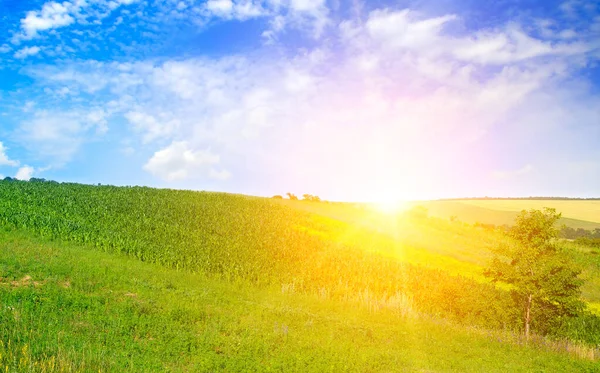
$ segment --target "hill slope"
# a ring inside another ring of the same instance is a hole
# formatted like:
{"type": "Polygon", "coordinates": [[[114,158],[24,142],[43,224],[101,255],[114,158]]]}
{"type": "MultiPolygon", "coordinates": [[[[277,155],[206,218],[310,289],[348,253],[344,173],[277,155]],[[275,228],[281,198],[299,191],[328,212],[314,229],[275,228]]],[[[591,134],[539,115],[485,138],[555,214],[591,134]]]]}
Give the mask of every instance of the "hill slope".
{"type": "MultiPolygon", "coordinates": [[[[382,315],[430,315],[446,324],[518,331],[521,326],[520,317],[508,292],[485,281],[480,269],[489,259],[489,249],[507,239],[499,232],[478,228],[464,223],[415,215],[387,215],[364,209],[360,206],[281,201],[230,194],[87,185],[13,181],[0,183],[0,226],[40,235],[46,240],[69,241],[97,251],[96,255],[113,255],[123,261],[123,254],[170,273],[167,277],[194,273],[214,285],[242,289],[250,294],[247,299],[264,293],[267,299],[281,294],[315,300],[336,308],[334,318],[340,308],[358,306],[371,311],[375,320],[382,315]]],[[[9,295],[22,288],[20,282],[33,287],[61,269],[55,266],[42,277],[19,270],[28,266],[18,262],[13,269],[17,275],[3,275],[9,295]]],[[[569,327],[564,335],[593,344],[600,343],[600,333],[594,333],[595,318],[584,318],[569,327]]],[[[96,300],[120,307],[110,293],[100,292],[93,281],[83,289],[101,297],[96,300]]],[[[582,263],[592,263],[588,275],[597,277],[600,262],[590,262],[593,252],[588,251],[577,254],[582,263]]],[[[35,254],[39,263],[45,263],[58,254],[55,250],[48,258],[41,254],[35,254]]],[[[136,298],[141,291],[138,286],[122,296],[136,298]]],[[[586,295],[593,300],[599,289],[588,288],[586,295]]],[[[141,306],[143,316],[159,301],[152,301],[150,306],[141,306]]],[[[61,299],[44,296],[53,304],[61,299]]],[[[129,274],[136,282],[140,278],[133,272],[129,274]]],[[[7,331],[18,339],[22,333],[7,331]]],[[[110,270],[104,267],[105,275],[114,276],[110,270]]],[[[146,324],[150,328],[158,319],[153,319],[146,324]]],[[[350,340],[347,348],[353,348],[355,342],[350,340]]],[[[168,299],[177,303],[177,296],[168,299]]],[[[121,312],[131,312],[118,307],[121,312]]]]}
{"type": "Polygon", "coordinates": [[[212,279],[138,261],[124,255],[100,253],[87,247],[34,238],[21,232],[1,230],[0,235],[0,301],[3,307],[0,313],[0,368],[15,372],[50,371],[138,372],[165,371],[314,371],[379,372],[383,371],[414,372],[556,372],[591,372],[598,368],[597,364],[538,348],[517,345],[508,335],[494,334],[493,338],[476,330],[467,330],[448,324],[416,319],[409,314],[383,309],[374,314],[365,305],[330,300],[212,279]]]}

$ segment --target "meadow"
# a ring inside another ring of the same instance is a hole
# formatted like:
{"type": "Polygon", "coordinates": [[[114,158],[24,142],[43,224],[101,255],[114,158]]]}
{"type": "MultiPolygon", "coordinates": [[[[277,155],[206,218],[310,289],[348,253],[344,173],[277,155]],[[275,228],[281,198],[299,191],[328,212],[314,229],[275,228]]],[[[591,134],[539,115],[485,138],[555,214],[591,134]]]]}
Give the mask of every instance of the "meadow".
{"type": "MultiPolygon", "coordinates": [[[[274,371],[529,371],[535,367],[543,371],[596,371],[600,366],[594,360],[600,353],[600,322],[591,313],[549,332],[536,343],[526,345],[518,338],[521,317],[514,310],[509,292],[486,281],[480,273],[490,257],[489,249],[507,239],[500,231],[480,228],[462,221],[412,213],[386,215],[361,205],[278,200],[232,194],[40,182],[1,181],[0,186],[0,217],[2,252],[0,262],[0,293],[3,300],[1,363],[13,370],[142,371],[274,371]]],[[[599,298],[598,274],[600,263],[591,248],[569,243],[574,258],[585,267],[588,280],[583,296],[592,306],[599,298]]]]}
{"type": "Polygon", "coordinates": [[[0,319],[0,368],[9,372],[71,372],[230,371],[374,372],[389,371],[412,372],[526,372],[534,371],[597,372],[597,363],[535,344],[526,345],[507,334],[465,328],[447,322],[420,317],[410,312],[401,313],[396,309],[384,308],[374,312],[360,303],[328,300],[322,297],[269,289],[261,289],[243,282],[229,282],[141,261],[121,254],[108,254],[77,244],[53,241],[32,237],[30,233],[3,229],[0,233],[1,250],[0,319]]]}

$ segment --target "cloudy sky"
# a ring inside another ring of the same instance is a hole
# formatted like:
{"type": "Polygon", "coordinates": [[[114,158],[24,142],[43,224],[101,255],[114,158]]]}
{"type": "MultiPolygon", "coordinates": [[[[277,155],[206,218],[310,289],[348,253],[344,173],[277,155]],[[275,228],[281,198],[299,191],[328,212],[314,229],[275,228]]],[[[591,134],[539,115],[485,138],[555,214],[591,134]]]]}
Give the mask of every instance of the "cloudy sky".
{"type": "Polygon", "coordinates": [[[414,1],[350,0],[73,0],[64,1],[0,0],[0,175],[22,178],[37,177],[62,181],[226,191],[266,196],[288,192],[316,194],[331,200],[363,200],[476,196],[515,196],[546,195],[600,197],[600,2],[587,0],[418,0],[414,1]]]}

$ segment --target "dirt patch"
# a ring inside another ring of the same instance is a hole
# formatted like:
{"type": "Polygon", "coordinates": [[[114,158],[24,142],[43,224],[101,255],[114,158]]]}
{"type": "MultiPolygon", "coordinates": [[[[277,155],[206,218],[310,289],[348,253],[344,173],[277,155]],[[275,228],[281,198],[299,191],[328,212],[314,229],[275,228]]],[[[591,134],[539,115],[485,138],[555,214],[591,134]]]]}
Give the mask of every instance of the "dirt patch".
{"type": "Polygon", "coordinates": [[[33,285],[35,287],[39,287],[45,284],[45,281],[34,281],[31,276],[27,275],[25,276],[19,280],[15,280],[11,281],[7,279],[0,278],[0,285],[8,285],[14,287],[20,287],[29,286],[33,285]]]}

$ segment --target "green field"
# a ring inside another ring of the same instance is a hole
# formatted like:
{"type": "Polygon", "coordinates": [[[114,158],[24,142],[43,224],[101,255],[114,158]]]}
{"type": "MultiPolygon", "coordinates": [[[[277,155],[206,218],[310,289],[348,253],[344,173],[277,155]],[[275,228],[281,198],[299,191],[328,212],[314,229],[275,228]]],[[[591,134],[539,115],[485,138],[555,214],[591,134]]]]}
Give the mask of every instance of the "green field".
{"type": "MultiPolygon", "coordinates": [[[[511,311],[508,291],[490,284],[481,274],[490,257],[490,249],[507,239],[501,232],[479,228],[460,221],[405,215],[382,214],[359,205],[277,200],[231,194],[55,183],[4,181],[0,183],[0,275],[1,325],[0,366],[9,371],[382,371],[434,372],[461,371],[600,371],[600,365],[589,358],[600,357],[600,335],[592,316],[567,328],[563,337],[540,337],[526,346],[519,337],[520,315],[511,311]]],[[[583,296],[592,305],[600,300],[600,262],[594,250],[570,243],[573,257],[584,267],[587,281],[583,296]]]]}
{"type": "Polygon", "coordinates": [[[1,231],[0,267],[3,276],[0,287],[1,323],[0,367],[10,372],[57,371],[123,372],[178,371],[222,371],[377,372],[388,371],[411,372],[595,372],[598,364],[540,347],[518,345],[510,336],[460,328],[447,323],[428,321],[390,308],[373,312],[362,304],[329,300],[318,297],[273,290],[208,278],[200,274],[191,274],[136,260],[127,256],[102,253],[83,246],[48,241],[13,231],[1,231]]]}

